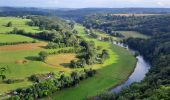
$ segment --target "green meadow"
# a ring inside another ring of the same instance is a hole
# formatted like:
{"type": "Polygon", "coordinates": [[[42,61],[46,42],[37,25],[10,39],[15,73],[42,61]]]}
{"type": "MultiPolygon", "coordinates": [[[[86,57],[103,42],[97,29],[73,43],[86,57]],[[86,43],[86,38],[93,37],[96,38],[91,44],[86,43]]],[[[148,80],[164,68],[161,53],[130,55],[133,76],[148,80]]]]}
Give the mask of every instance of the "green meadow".
{"type": "Polygon", "coordinates": [[[40,31],[38,27],[31,27],[27,25],[27,22],[31,21],[29,19],[25,19],[13,17],[0,17],[0,33],[7,33],[11,31],[15,28],[22,29],[26,31],[27,32],[31,32],[36,33],[40,31]],[[12,22],[12,27],[6,27],[6,26],[8,22],[12,22]]]}
{"type": "Polygon", "coordinates": [[[25,41],[30,42],[34,40],[33,38],[27,37],[21,35],[11,34],[0,34],[0,43],[6,43],[17,42],[21,42],[25,41]]]}
{"type": "Polygon", "coordinates": [[[116,31],[118,32],[124,36],[126,37],[124,38],[131,38],[129,37],[138,38],[142,38],[146,39],[150,37],[149,36],[142,34],[138,32],[132,31],[116,31]]]}

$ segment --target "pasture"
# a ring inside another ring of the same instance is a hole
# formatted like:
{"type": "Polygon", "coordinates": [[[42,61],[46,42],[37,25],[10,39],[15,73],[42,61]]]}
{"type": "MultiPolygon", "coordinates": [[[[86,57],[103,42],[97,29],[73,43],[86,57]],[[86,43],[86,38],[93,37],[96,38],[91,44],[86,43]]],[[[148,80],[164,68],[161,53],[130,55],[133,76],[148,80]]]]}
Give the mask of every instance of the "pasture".
{"type": "Polygon", "coordinates": [[[0,33],[7,33],[11,31],[15,28],[21,29],[27,31],[25,32],[30,32],[35,33],[40,32],[39,28],[37,27],[31,27],[26,24],[30,21],[29,19],[25,19],[13,17],[0,17],[0,33]],[[8,27],[6,26],[8,22],[12,22],[12,26],[10,27],[8,27]]]}
{"type": "Polygon", "coordinates": [[[0,43],[10,43],[15,42],[13,43],[18,42],[22,42],[26,41],[27,42],[31,42],[35,40],[35,39],[28,37],[23,36],[14,34],[0,34],[0,43]]]}
{"type": "Polygon", "coordinates": [[[126,38],[131,38],[129,37],[138,38],[142,38],[146,39],[150,37],[149,36],[142,34],[138,32],[132,31],[116,31],[118,32],[124,36],[126,38]]]}
{"type": "Polygon", "coordinates": [[[69,54],[64,54],[52,55],[47,58],[45,62],[47,63],[45,64],[47,64],[56,68],[56,67],[61,70],[67,72],[71,70],[69,67],[69,64],[71,60],[75,60],[76,59],[76,55],[75,54],[71,54],[67,53],[69,54]]]}

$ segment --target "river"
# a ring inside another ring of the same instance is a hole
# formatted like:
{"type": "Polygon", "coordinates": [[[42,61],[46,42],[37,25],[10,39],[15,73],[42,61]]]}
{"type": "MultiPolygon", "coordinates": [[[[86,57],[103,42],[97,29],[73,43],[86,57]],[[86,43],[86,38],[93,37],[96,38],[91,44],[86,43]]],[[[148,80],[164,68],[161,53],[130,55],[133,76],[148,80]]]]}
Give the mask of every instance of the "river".
{"type": "MultiPolygon", "coordinates": [[[[133,73],[129,76],[128,80],[123,83],[120,85],[112,89],[111,88],[111,92],[119,93],[117,92],[119,92],[124,88],[135,82],[139,82],[144,79],[144,78],[146,74],[149,70],[151,66],[150,65],[147,61],[144,60],[143,56],[140,55],[136,57],[137,59],[136,67],[135,68],[133,73]]],[[[115,42],[113,43],[117,45],[125,48],[128,49],[128,46],[125,45],[121,43],[115,43],[115,42]]],[[[132,49],[131,51],[134,53],[134,52],[132,49]]]]}

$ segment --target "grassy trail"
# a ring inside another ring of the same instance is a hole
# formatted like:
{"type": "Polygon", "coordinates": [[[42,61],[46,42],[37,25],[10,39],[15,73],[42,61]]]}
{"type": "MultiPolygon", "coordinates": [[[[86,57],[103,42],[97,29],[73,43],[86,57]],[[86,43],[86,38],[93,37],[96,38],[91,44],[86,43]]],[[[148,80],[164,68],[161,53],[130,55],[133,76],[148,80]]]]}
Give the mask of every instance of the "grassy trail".
{"type": "Polygon", "coordinates": [[[78,31],[80,36],[84,37],[85,39],[90,41],[91,40],[96,41],[94,42],[98,45],[96,46],[102,46],[108,50],[110,55],[110,59],[108,59],[105,63],[105,64],[98,66],[94,66],[94,68],[96,68],[100,67],[101,68],[97,70],[97,74],[93,77],[83,81],[78,85],[76,87],[70,88],[60,91],[45,99],[60,100],[83,100],[84,98],[94,96],[110,88],[111,87],[116,85],[127,79],[128,75],[133,71],[136,61],[135,57],[133,56],[131,52],[124,49],[115,45],[111,45],[110,43],[106,42],[102,42],[95,39],[91,38],[85,34],[83,26],[77,25],[76,28],[78,31]]]}

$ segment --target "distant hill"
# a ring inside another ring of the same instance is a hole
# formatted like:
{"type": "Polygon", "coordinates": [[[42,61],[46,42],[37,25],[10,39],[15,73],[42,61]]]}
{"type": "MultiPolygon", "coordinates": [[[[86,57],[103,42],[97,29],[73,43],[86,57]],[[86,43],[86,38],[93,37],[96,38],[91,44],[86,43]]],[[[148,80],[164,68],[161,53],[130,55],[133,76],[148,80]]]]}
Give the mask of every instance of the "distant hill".
{"type": "Polygon", "coordinates": [[[0,16],[15,16],[32,15],[41,15],[48,16],[50,15],[62,17],[71,19],[75,19],[75,20],[82,17],[86,15],[92,14],[109,13],[117,14],[118,13],[154,13],[155,14],[159,13],[163,14],[170,13],[170,8],[84,8],[80,9],[64,8],[37,8],[17,7],[0,7],[0,16]]]}

